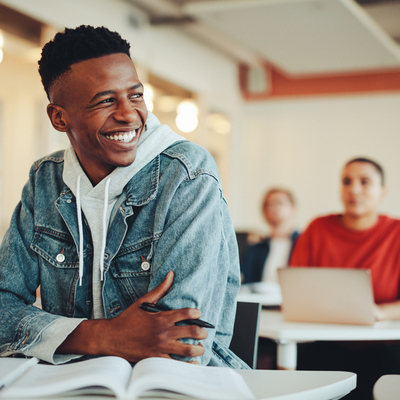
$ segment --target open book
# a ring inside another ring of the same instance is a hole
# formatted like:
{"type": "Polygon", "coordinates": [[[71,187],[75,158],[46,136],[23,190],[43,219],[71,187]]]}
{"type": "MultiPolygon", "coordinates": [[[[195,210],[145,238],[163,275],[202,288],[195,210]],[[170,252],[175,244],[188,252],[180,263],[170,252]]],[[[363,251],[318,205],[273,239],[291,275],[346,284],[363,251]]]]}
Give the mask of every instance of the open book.
{"type": "MultiPolygon", "coordinates": [[[[18,378],[0,390],[0,398],[42,398],[48,396],[95,394],[104,394],[113,395],[120,399],[137,399],[151,396],[166,398],[173,398],[188,397],[197,399],[234,400],[255,399],[241,375],[229,368],[199,366],[175,360],[162,358],[150,358],[142,360],[132,367],[130,363],[120,357],[101,357],[63,365],[50,365],[38,364],[31,367],[18,378]]],[[[27,359],[0,358],[0,382],[7,382],[7,378],[21,368],[21,364],[28,362],[27,359]]]]}

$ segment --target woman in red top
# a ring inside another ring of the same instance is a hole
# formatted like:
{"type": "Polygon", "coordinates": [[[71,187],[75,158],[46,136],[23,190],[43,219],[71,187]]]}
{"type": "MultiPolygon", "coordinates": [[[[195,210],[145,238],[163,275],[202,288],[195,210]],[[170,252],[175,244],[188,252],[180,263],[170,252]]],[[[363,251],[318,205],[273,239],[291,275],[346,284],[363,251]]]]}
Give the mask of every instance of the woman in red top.
{"type": "MultiPolygon", "coordinates": [[[[376,305],[376,320],[400,319],[399,283],[400,279],[400,220],[378,215],[378,208],[386,193],[383,170],[379,164],[367,158],[356,158],[347,163],[342,171],[341,191],[344,213],[325,216],[313,220],[297,241],[290,262],[291,266],[314,266],[370,269],[376,305]]],[[[400,373],[400,347],[398,343],[374,342],[370,343],[362,342],[317,342],[298,345],[298,369],[348,370],[357,373],[357,389],[349,394],[345,399],[372,400],[372,389],[375,382],[381,375],[391,373],[400,373]]]]}
{"type": "Polygon", "coordinates": [[[376,304],[376,319],[400,319],[399,283],[400,279],[400,220],[387,217],[378,214],[378,207],[386,193],[383,170],[378,164],[371,160],[363,158],[358,158],[348,162],[345,166],[342,173],[341,197],[345,210],[343,214],[336,214],[318,218],[312,221],[308,227],[299,238],[292,254],[290,265],[295,266],[314,266],[356,268],[370,269],[376,304]]]}

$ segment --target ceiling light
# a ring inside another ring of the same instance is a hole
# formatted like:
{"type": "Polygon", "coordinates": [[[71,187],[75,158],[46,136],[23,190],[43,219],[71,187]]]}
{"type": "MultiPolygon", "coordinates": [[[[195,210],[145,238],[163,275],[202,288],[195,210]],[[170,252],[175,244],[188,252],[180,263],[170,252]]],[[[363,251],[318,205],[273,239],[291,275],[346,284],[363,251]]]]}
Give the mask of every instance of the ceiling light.
{"type": "Polygon", "coordinates": [[[197,116],[198,114],[198,109],[197,104],[193,101],[195,100],[184,100],[180,102],[177,108],[178,115],[179,114],[183,113],[188,114],[193,114],[197,116]]]}
{"type": "Polygon", "coordinates": [[[192,100],[184,100],[180,102],[177,108],[177,116],[175,121],[177,126],[180,131],[187,133],[191,132],[195,130],[198,124],[198,108],[196,103],[192,100]]]}
{"type": "Polygon", "coordinates": [[[0,64],[2,62],[3,58],[3,51],[0,47],[0,64]]]}
{"type": "Polygon", "coordinates": [[[178,128],[181,132],[187,133],[191,132],[195,130],[198,124],[198,117],[193,114],[189,114],[182,113],[178,114],[175,121],[178,128]]]}

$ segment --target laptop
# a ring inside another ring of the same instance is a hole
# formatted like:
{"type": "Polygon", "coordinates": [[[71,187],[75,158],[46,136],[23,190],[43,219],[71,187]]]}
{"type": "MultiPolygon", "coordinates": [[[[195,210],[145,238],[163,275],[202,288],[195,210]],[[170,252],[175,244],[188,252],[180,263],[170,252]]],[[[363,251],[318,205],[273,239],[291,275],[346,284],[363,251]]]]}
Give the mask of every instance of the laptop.
{"type": "Polygon", "coordinates": [[[320,267],[292,267],[279,269],[278,273],[282,295],[282,311],[287,321],[310,322],[344,324],[371,325],[374,323],[374,299],[370,271],[365,269],[330,268],[320,267]]]}

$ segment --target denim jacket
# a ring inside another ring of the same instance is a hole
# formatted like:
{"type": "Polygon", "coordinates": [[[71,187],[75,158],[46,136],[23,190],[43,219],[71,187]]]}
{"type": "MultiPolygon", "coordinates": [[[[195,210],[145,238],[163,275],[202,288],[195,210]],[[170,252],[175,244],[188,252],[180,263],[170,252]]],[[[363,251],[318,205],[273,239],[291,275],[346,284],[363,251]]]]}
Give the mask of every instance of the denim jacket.
{"type": "MultiPolygon", "coordinates": [[[[228,349],[231,340],[240,275],[237,246],[233,227],[215,163],[206,151],[193,143],[186,141],[174,144],[157,156],[132,178],[126,186],[110,222],[105,251],[103,297],[106,318],[113,318],[127,308],[141,296],[161,283],[170,269],[175,273],[173,286],[160,303],[172,308],[193,307],[201,310],[203,319],[215,325],[203,342],[205,353],[201,358],[201,364],[246,368],[245,364],[228,349]]],[[[78,286],[79,243],[75,197],[63,181],[63,150],[37,161],[31,169],[28,183],[24,187],[21,200],[13,214],[11,222],[0,248],[0,355],[22,353],[41,340],[43,331],[59,318],[90,318],[92,311],[92,261],[93,255],[90,231],[85,220],[83,224],[84,260],[84,278],[82,286],[78,286]],[[42,309],[33,306],[36,288],[41,285],[42,309]]]]}

